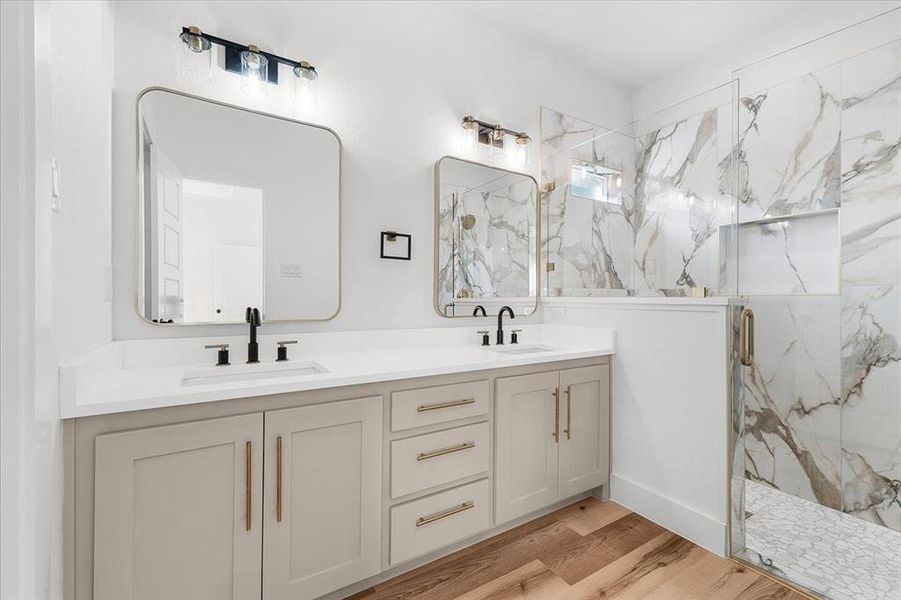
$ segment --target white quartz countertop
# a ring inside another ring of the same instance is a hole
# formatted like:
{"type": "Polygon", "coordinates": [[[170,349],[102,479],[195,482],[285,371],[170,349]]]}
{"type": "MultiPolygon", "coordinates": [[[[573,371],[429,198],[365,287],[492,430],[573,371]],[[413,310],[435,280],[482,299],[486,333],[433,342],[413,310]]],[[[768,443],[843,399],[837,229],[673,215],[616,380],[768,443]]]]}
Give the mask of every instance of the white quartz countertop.
{"type": "MultiPolygon", "coordinates": [[[[477,371],[609,355],[614,353],[615,336],[613,329],[544,325],[523,325],[519,345],[481,347],[475,327],[319,333],[259,337],[261,363],[246,366],[246,336],[115,341],[60,369],[61,414],[64,419],[361,384],[477,371]],[[232,366],[215,367],[216,351],[203,349],[205,344],[230,343],[232,366]],[[274,362],[276,341],[295,338],[299,343],[289,347],[289,362],[274,362]]],[[[483,327],[490,330],[493,344],[495,327],[483,327]]]]}

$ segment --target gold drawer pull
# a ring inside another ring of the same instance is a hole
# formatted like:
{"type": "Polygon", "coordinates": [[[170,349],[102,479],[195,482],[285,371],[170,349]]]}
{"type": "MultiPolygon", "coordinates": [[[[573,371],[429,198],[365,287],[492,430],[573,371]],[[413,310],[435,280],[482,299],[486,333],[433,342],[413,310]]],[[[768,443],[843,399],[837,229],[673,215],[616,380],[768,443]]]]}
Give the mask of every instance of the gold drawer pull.
{"type": "Polygon", "coordinates": [[[441,403],[426,405],[417,406],[417,412],[424,412],[467,405],[475,403],[475,399],[470,398],[468,399],[464,399],[441,403]]]}
{"type": "Polygon", "coordinates": [[[453,446],[428,452],[417,454],[417,461],[425,460],[473,448],[475,447],[475,442],[466,442],[453,446]]]}
{"type": "Polygon", "coordinates": [[[475,506],[474,501],[467,501],[458,506],[439,513],[424,517],[419,517],[416,522],[416,527],[420,527],[448,517],[474,508],[475,506]]]}

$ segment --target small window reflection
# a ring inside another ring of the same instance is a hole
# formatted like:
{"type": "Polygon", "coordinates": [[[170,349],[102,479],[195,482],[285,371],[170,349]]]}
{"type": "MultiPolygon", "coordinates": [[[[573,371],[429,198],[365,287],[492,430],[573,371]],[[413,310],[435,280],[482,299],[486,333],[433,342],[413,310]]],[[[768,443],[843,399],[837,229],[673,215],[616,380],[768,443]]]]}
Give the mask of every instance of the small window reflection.
{"type": "Polygon", "coordinates": [[[577,197],[618,205],[622,205],[622,172],[602,165],[582,162],[572,164],[571,170],[571,195],[577,197]]]}

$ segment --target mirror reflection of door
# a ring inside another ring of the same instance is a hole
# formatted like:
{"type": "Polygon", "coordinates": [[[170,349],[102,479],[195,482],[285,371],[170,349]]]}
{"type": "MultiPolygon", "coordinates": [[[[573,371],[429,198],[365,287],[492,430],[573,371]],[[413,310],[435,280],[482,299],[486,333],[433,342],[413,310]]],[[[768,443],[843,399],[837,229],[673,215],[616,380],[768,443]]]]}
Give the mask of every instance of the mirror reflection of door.
{"type": "Polygon", "coordinates": [[[262,290],[262,246],[222,245],[216,246],[213,270],[214,276],[213,305],[217,320],[232,322],[244,318],[246,306],[258,307],[263,305],[262,290]]]}
{"type": "Polygon", "coordinates": [[[263,192],[259,189],[184,178],[184,186],[185,322],[233,322],[243,320],[246,306],[263,307],[263,192]]]}
{"type": "Polygon", "coordinates": [[[182,285],[183,281],[182,220],[181,176],[175,165],[158,146],[150,146],[151,188],[156,201],[152,217],[153,244],[156,248],[156,254],[161,257],[160,266],[155,275],[149,283],[152,315],[154,319],[161,321],[180,321],[183,314],[183,304],[182,285]]]}

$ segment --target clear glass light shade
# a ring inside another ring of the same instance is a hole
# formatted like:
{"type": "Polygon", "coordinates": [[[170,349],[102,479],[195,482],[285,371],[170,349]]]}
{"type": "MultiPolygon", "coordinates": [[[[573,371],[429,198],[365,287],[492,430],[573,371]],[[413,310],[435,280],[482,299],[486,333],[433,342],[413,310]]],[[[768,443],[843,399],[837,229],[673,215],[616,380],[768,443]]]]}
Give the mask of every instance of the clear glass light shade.
{"type": "Polygon", "coordinates": [[[473,121],[463,121],[460,137],[460,151],[464,156],[468,156],[474,154],[478,145],[478,124],[473,121]]]}
{"type": "Polygon", "coordinates": [[[506,144],[506,156],[509,164],[515,167],[524,167],[530,163],[531,155],[531,145],[529,137],[518,137],[514,139],[505,140],[506,144]]]}
{"type": "Polygon", "coordinates": [[[185,79],[199,83],[205,83],[210,81],[212,69],[212,54],[210,42],[201,36],[198,28],[197,33],[185,32],[179,36],[182,43],[180,57],[182,74],[185,79]]]}
{"type": "Polygon", "coordinates": [[[314,68],[306,65],[303,63],[299,66],[294,68],[294,93],[293,98],[295,103],[303,109],[315,109],[318,105],[318,75],[314,68]]]}
{"type": "Polygon", "coordinates": [[[265,96],[268,92],[267,88],[268,76],[268,58],[252,49],[242,51],[241,58],[242,90],[246,93],[256,96],[265,96]]]}

